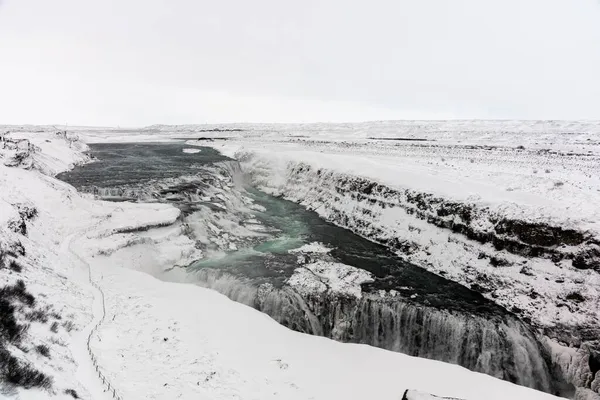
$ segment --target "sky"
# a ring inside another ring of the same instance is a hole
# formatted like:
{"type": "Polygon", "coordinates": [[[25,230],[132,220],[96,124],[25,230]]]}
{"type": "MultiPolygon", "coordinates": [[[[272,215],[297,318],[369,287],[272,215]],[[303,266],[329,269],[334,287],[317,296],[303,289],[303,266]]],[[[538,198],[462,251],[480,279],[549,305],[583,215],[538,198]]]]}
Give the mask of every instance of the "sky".
{"type": "Polygon", "coordinates": [[[332,122],[395,119],[600,119],[600,0],[251,0],[0,0],[0,124],[56,124],[117,126],[140,126],[158,124],[249,122],[332,122]]]}

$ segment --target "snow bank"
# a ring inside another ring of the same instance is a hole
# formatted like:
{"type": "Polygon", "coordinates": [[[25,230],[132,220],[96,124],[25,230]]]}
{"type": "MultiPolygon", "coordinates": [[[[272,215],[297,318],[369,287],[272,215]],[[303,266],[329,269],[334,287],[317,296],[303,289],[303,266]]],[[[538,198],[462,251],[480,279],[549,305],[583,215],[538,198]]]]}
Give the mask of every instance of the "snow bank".
{"type": "Polygon", "coordinates": [[[452,365],[408,356],[361,345],[343,344],[319,337],[304,335],[284,328],[263,314],[226,298],[218,293],[191,285],[161,282],[148,275],[114,265],[105,265],[98,259],[93,261],[94,271],[107,297],[108,319],[92,344],[107,374],[125,398],[163,399],[172,398],[249,399],[253,398],[274,399],[362,399],[367,398],[398,399],[408,387],[468,399],[549,399],[553,396],[508,383],[452,365]]]}
{"type": "Polygon", "coordinates": [[[316,261],[295,269],[293,275],[288,279],[287,283],[299,293],[304,296],[315,295],[324,295],[326,291],[332,294],[350,296],[358,298],[362,296],[360,284],[374,281],[372,276],[369,272],[354,267],[339,263],[322,261],[316,261]]]}
{"type": "Polygon", "coordinates": [[[50,130],[42,130],[34,133],[18,129],[14,129],[0,135],[0,160],[3,159],[5,165],[22,165],[28,168],[35,168],[40,170],[44,173],[52,176],[89,161],[88,157],[83,153],[89,149],[86,144],[79,140],[79,135],[64,131],[50,130]]]}
{"type": "Polygon", "coordinates": [[[287,251],[290,253],[298,253],[319,254],[325,254],[331,252],[332,249],[327,247],[321,243],[315,242],[311,242],[313,243],[306,244],[298,248],[287,251]]]}
{"type": "Polygon", "coordinates": [[[192,154],[200,153],[201,151],[201,149],[188,148],[184,148],[182,151],[185,153],[192,154]]]}

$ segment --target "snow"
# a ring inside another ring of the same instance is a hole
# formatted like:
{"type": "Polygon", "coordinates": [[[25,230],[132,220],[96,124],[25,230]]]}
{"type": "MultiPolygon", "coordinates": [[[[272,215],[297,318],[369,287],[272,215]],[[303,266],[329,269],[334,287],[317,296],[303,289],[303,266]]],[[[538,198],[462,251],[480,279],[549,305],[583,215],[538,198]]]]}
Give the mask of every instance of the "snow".
{"type": "MultiPolygon", "coordinates": [[[[99,317],[99,294],[90,284],[86,276],[89,267],[92,279],[104,293],[107,315],[92,338],[91,346],[103,373],[124,398],[162,399],[169,398],[230,399],[278,398],[293,399],[398,399],[407,388],[467,399],[550,399],[555,397],[448,364],[409,356],[361,345],[343,344],[324,338],[305,335],[289,330],[262,314],[210,290],[192,285],[160,281],[142,271],[165,270],[184,259],[190,260],[202,254],[186,254],[191,245],[183,234],[177,210],[169,206],[102,202],[81,196],[71,187],[50,176],[86,159],[80,152],[85,146],[63,139],[46,143],[47,132],[31,132],[33,128],[22,129],[21,135],[35,142],[40,149],[35,157],[36,169],[28,170],[0,165],[0,201],[3,207],[0,234],[1,241],[20,240],[28,253],[23,257],[24,271],[20,276],[43,305],[49,305],[74,322],[75,329],[69,332],[61,328],[55,335],[44,324],[34,323],[25,341],[26,346],[47,342],[53,357],[44,361],[34,352],[25,353],[12,350],[54,377],[54,393],[18,389],[10,398],[31,399],[52,397],[67,399],[64,389],[75,388],[82,399],[103,399],[107,397],[82,346],[82,340],[99,317]],[[28,237],[8,230],[4,223],[18,215],[15,204],[24,202],[34,205],[40,214],[28,224],[28,237]]],[[[332,282],[330,271],[344,267],[319,264],[305,267],[319,273],[322,279],[332,282]]],[[[14,282],[17,274],[1,269],[2,282],[14,282]]],[[[352,277],[357,272],[345,270],[352,277]]]]}
{"type": "Polygon", "coordinates": [[[319,260],[315,262],[309,263],[300,268],[296,268],[292,276],[288,279],[287,283],[301,294],[308,295],[312,294],[323,295],[327,290],[331,293],[339,294],[358,298],[362,297],[361,284],[375,281],[369,272],[350,266],[344,264],[319,260]]]}
{"type": "Polygon", "coordinates": [[[331,252],[332,249],[327,247],[321,243],[317,242],[311,242],[313,243],[306,244],[298,248],[289,250],[289,253],[302,253],[325,254],[331,252]]]}
{"type": "Polygon", "coordinates": [[[192,154],[196,154],[201,152],[201,149],[187,148],[182,149],[183,153],[192,154]]]}
{"type": "Polygon", "coordinates": [[[435,396],[428,393],[421,392],[413,390],[407,390],[404,395],[402,400],[434,400],[438,399],[455,400],[461,400],[459,399],[453,399],[446,397],[440,398],[439,396],[435,396]]]}
{"type": "Polygon", "coordinates": [[[398,399],[406,386],[471,399],[503,399],[507,397],[521,399],[549,399],[553,396],[520,387],[452,365],[407,356],[360,345],[341,344],[327,339],[300,334],[282,327],[263,314],[230,300],[215,292],[190,285],[162,282],[146,274],[95,261],[94,270],[107,297],[108,318],[93,346],[107,374],[125,398],[161,399],[166,398],[249,399],[253,398],[318,399],[360,399],[365,398],[398,399]]]}

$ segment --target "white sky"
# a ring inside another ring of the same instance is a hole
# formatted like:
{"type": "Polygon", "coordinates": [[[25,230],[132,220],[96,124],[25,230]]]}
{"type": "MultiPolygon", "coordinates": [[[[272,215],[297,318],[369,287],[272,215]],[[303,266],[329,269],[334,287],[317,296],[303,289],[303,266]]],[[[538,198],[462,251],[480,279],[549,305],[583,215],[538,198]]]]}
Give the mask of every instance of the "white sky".
{"type": "Polygon", "coordinates": [[[594,0],[217,0],[0,0],[0,124],[45,123],[136,126],[158,123],[354,121],[378,119],[439,118],[600,119],[600,1],[594,0]]]}

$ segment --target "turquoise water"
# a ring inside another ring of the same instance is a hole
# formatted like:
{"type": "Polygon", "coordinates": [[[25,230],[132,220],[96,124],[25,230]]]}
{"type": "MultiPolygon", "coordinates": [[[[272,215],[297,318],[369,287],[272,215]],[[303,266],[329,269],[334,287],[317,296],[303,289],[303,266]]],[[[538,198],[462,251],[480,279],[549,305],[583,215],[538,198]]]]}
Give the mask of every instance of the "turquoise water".
{"type": "Polygon", "coordinates": [[[443,278],[402,260],[383,246],[369,241],[345,229],[336,226],[320,218],[315,212],[309,211],[295,203],[249,188],[246,192],[256,203],[265,207],[266,212],[254,212],[255,218],[267,226],[278,230],[274,238],[268,238],[250,248],[229,252],[225,256],[208,258],[192,265],[191,270],[210,268],[225,270],[233,275],[251,279],[257,283],[270,282],[279,288],[297,266],[297,255],[287,252],[308,243],[319,242],[332,249],[330,254],[339,262],[369,271],[376,277],[375,282],[363,285],[363,291],[394,289],[407,297],[417,294],[418,302],[442,308],[464,310],[475,313],[494,314],[505,314],[505,311],[479,294],[461,285],[443,278]]]}

